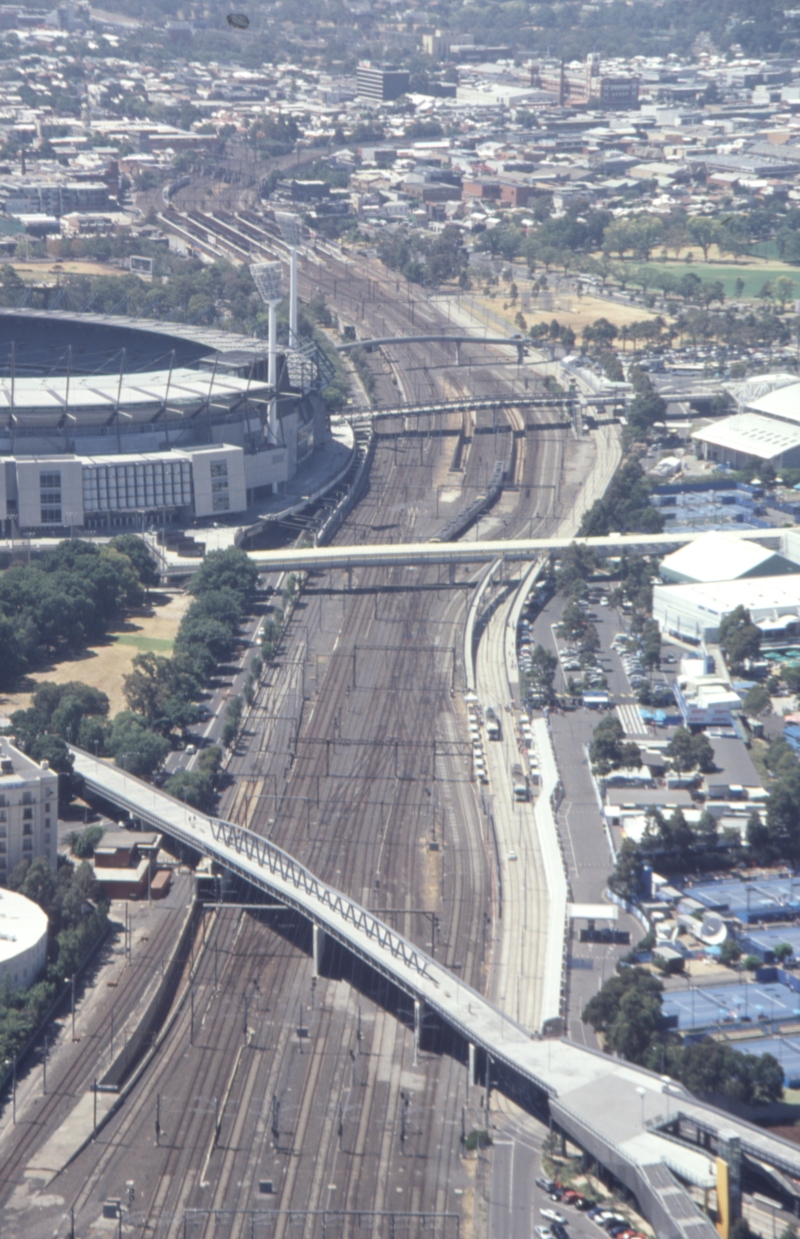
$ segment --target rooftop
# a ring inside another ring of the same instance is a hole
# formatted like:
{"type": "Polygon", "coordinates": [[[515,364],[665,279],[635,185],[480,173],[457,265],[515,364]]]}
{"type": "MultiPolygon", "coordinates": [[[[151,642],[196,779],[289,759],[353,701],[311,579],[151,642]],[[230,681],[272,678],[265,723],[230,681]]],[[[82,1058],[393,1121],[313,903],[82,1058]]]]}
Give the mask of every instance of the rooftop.
{"type": "MultiPolygon", "coordinates": [[[[762,459],[771,459],[784,453],[800,447],[800,404],[795,418],[776,413],[765,416],[766,410],[738,413],[692,433],[693,439],[732,451],[739,452],[762,459]]],[[[794,392],[793,403],[798,402],[797,384],[772,393],[755,404],[761,407],[765,401],[780,401],[785,393],[794,392]]],[[[791,407],[787,401],[787,410],[791,407]]]]}
{"type": "Polygon", "coordinates": [[[746,576],[774,557],[774,552],[753,542],[734,537],[725,532],[711,531],[693,543],[689,543],[662,559],[661,572],[665,580],[693,582],[727,581],[746,576]]]}
{"type": "Polygon", "coordinates": [[[0,887],[0,964],[5,963],[39,942],[42,936],[47,931],[48,919],[43,910],[35,903],[17,892],[0,887]]]}

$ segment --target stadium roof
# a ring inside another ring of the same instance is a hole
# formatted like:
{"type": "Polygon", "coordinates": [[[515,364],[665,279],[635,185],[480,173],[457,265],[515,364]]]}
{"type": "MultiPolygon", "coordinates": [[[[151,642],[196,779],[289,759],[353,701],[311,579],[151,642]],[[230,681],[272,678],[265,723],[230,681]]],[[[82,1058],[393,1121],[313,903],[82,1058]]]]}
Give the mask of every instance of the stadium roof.
{"type": "Polygon", "coordinates": [[[134,411],[169,405],[173,408],[222,403],[227,405],[243,397],[264,400],[272,393],[268,384],[226,374],[222,375],[182,368],[124,376],[121,383],[118,375],[84,375],[40,377],[18,377],[13,381],[8,377],[0,379],[0,410],[19,415],[42,413],[66,414],[81,411],[112,413],[117,408],[134,411]]]}

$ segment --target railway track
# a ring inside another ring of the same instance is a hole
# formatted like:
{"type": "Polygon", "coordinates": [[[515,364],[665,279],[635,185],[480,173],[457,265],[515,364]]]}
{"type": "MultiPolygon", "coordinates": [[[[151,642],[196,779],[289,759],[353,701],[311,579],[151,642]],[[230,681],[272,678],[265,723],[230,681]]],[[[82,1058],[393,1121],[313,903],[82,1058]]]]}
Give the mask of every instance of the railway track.
{"type": "MultiPolygon", "coordinates": [[[[124,1197],[127,1181],[135,1182],[128,1232],[173,1239],[184,1234],[184,1210],[227,1210],[186,1215],[192,1238],[321,1239],[321,1209],[364,1210],[371,1218],[359,1239],[388,1233],[377,1214],[422,1213],[432,1239],[452,1239],[445,1214],[475,1212],[473,1173],[461,1158],[460,1126],[482,1124],[480,1089],[467,1090],[465,1068],[441,1049],[441,1029],[426,1028],[422,1054],[414,1055],[411,1011],[386,982],[333,954],[312,991],[305,930],[289,913],[253,914],[222,910],[194,977],[195,1044],[190,1045],[191,1000],[185,1000],[161,1051],[126,1104],[51,1190],[71,1204],[84,1231],[96,1221],[103,1199],[124,1197]],[[155,1143],[156,1098],[161,1094],[167,1143],[155,1143]],[[245,1047],[243,1029],[245,994],[253,1034],[245,1047]],[[214,1098],[224,1098],[216,1146],[214,1098]],[[272,1180],[273,1195],[258,1193],[261,1180],[272,1180]]],[[[452,651],[460,650],[465,591],[440,586],[435,569],[358,569],[349,592],[331,573],[309,578],[276,666],[269,670],[230,770],[242,783],[231,796],[231,816],[272,837],[321,875],[385,916],[478,988],[490,986],[494,938],[492,866],[466,744],[452,651]]],[[[369,491],[337,536],[341,542],[433,537],[447,517],[438,509],[473,497],[491,474],[501,436],[515,435],[513,487],[502,494],[488,518],[492,528],[546,532],[558,505],[556,488],[567,431],[545,431],[530,451],[522,416],[509,409],[494,429],[489,411],[443,418],[446,435],[418,435],[407,417],[381,427],[369,491]],[[451,470],[453,439],[461,431],[469,441],[458,470],[451,470]]],[[[357,304],[369,329],[395,335],[443,325],[440,311],[410,296],[398,303],[396,277],[331,259],[329,268],[301,267],[301,295],[341,293],[344,314],[357,304]]],[[[498,361],[456,369],[444,346],[409,345],[400,357],[371,354],[379,399],[468,395],[471,387],[494,390],[510,371],[498,361]]],[[[56,1206],[21,1214],[17,1233],[30,1239],[66,1233],[63,1211],[56,1206]]],[[[257,222],[245,219],[233,230],[251,246],[262,246],[257,222]]],[[[342,1239],[357,1234],[352,1220],[343,1224],[342,1239]]]]}

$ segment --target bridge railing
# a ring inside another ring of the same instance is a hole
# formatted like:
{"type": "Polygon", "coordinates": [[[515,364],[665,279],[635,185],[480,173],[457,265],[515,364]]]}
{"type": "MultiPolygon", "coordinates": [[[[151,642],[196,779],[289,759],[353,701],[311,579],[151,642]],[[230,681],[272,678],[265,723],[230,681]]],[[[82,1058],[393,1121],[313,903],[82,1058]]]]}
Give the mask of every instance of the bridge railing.
{"type": "Polygon", "coordinates": [[[311,897],[328,910],[338,915],[421,976],[434,981],[428,972],[429,961],[403,938],[365,909],[351,901],[340,892],[328,887],[289,855],[266,839],[240,826],[218,819],[211,819],[211,828],[214,839],[223,844],[292,885],[306,896],[311,897]]]}

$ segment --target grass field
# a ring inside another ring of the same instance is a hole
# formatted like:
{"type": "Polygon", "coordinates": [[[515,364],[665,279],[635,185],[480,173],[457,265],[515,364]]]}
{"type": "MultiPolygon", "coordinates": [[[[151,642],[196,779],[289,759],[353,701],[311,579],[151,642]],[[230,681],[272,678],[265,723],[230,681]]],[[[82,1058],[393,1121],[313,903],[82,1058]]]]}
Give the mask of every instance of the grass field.
{"type": "MultiPolygon", "coordinates": [[[[697,275],[703,282],[722,281],[727,299],[737,299],[736,282],[740,278],[744,283],[744,289],[740,297],[747,299],[756,298],[765,282],[780,276],[786,276],[795,282],[795,295],[800,299],[800,268],[792,267],[782,263],[766,261],[754,264],[712,262],[706,263],[696,261],[691,263],[653,263],[647,265],[667,272],[677,279],[689,272],[697,275]]],[[[632,268],[642,265],[631,263],[632,268]]]]}
{"type": "Polygon", "coordinates": [[[151,613],[130,616],[117,632],[110,633],[104,643],[91,647],[73,659],[66,660],[26,677],[25,686],[17,692],[0,695],[0,712],[8,716],[18,709],[27,708],[38,683],[45,681],[61,683],[79,681],[102,690],[110,698],[110,715],[126,707],[123,691],[123,678],[131,672],[134,657],[141,652],[169,653],[184,613],[192,600],[187,593],[155,595],[151,613]]]}
{"type": "Polygon", "coordinates": [[[142,652],[154,652],[168,654],[172,653],[173,640],[169,638],[149,636],[145,634],[129,634],[125,633],[111,638],[120,644],[132,645],[142,652]]]}

